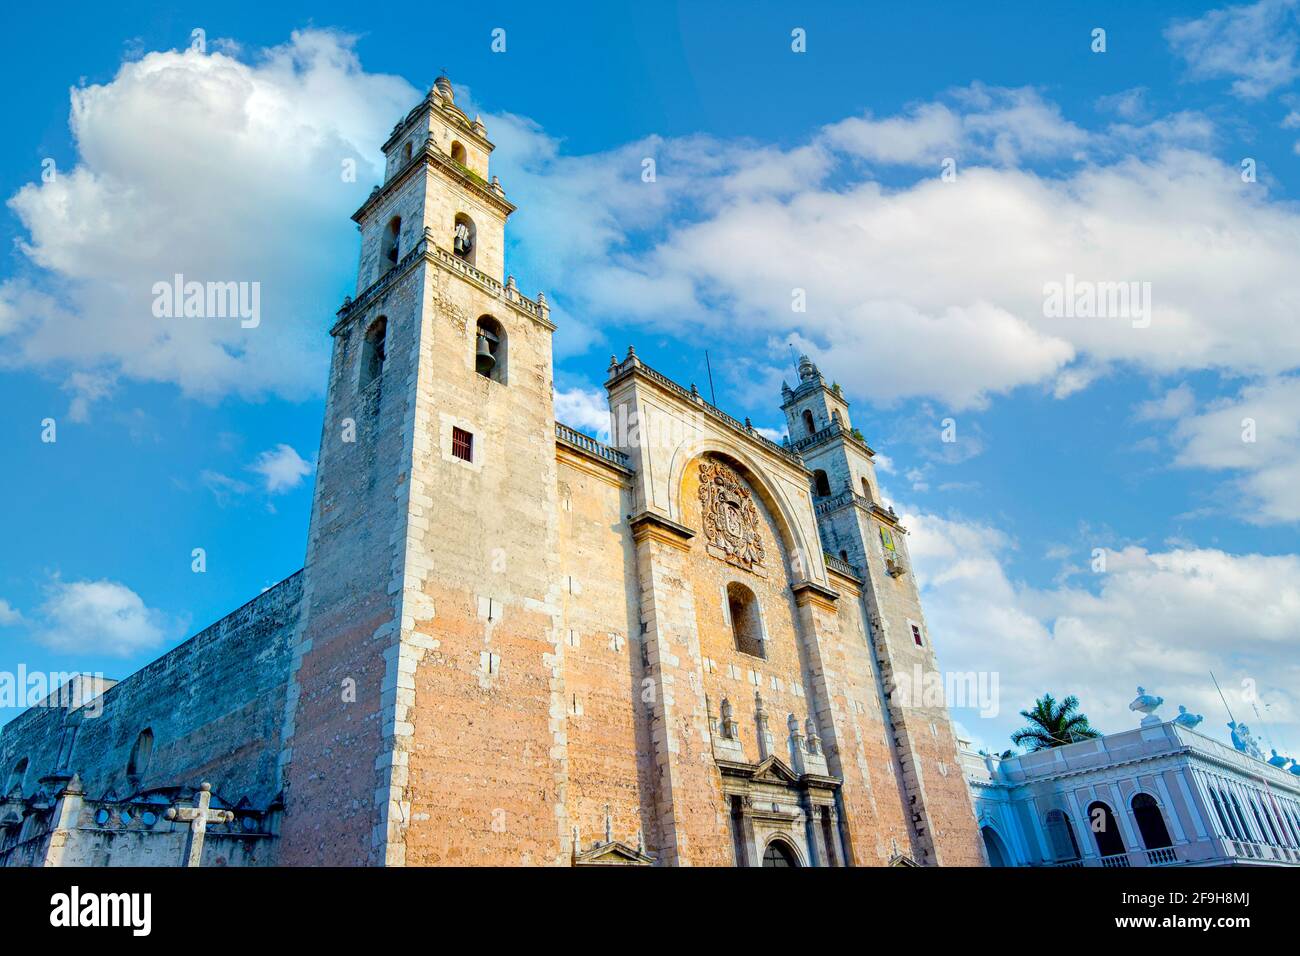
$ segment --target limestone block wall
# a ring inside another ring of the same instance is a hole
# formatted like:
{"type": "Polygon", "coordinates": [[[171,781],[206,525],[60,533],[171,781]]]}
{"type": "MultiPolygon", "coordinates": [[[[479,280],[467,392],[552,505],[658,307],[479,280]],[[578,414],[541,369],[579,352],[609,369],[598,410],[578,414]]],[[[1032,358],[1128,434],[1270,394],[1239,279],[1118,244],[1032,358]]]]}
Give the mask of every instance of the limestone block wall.
{"type": "Polygon", "coordinates": [[[567,700],[561,632],[563,585],[559,568],[550,327],[462,278],[430,269],[412,427],[411,498],[402,583],[402,642],[396,665],[401,707],[395,727],[394,800],[406,823],[389,831],[407,865],[460,864],[521,865],[567,863],[571,852],[568,817],[567,700]],[[505,329],[509,374],[505,384],[477,374],[474,367],[474,318],[491,313],[505,329]],[[473,434],[473,461],[463,461],[452,455],[452,428],[473,434]]]}
{"type": "MultiPolygon", "coordinates": [[[[359,295],[383,274],[381,252],[384,233],[394,216],[401,216],[401,229],[398,246],[399,259],[421,239],[426,221],[424,175],[409,175],[379,208],[372,208],[359,222],[361,237],[356,294],[359,295]]],[[[449,240],[445,247],[451,249],[449,240]]]]}
{"type": "Polygon", "coordinates": [[[499,281],[504,281],[504,229],[505,217],[497,205],[486,200],[474,192],[459,190],[452,192],[440,184],[435,177],[428,177],[424,200],[425,224],[432,228],[436,244],[449,251],[454,249],[455,217],[459,212],[468,215],[475,225],[475,245],[472,266],[499,281]]]}
{"type": "Polygon", "coordinates": [[[281,765],[288,803],[280,850],[284,865],[354,865],[383,862],[387,823],[378,794],[387,787],[385,706],[391,710],[393,694],[389,673],[399,635],[400,583],[405,554],[404,533],[408,511],[413,409],[422,320],[423,271],[418,262],[336,327],[309,535],[302,626],[296,635],[281,765]],[[363,385],[361,378],[365,330],[381,315],[387,318],[386,358],[381,376],[363,385]]]}
{"type": "Polygon", "coordinates": [[[651,759],[649,707],[643,699],[647,670],[642,661],[643,646],[637,588],[628,586],[636,576],[635,547],[625,519],[631,508],[631,490],[625,474],[560,446],[558,474],[559,542],[564,673],[567,711],[566,741],[569,766],[568,816],[583,850],[605,839],[605,820],[609,813],[611,837],[635,848],[639,831],[647,853],[658,857],[660,842],[654,813],[655,768],[651,759]]]}
{"type": "Polygon", "coordinates": [[[824,741],[829,766],[844,782],[840,792],[843,831],[851,861],[856,865],[882,865],[911,848],[898,767],[889,741],[877,678],[866,637],[864,607],[857,583],[838,575],[831,579],[838,596],[832,606],[810,594],[802,609],[817,640],[810,644],[810,667],[815,681],[826,687],[826,712],[821,718],[821,724],[835,729],[824,741]]]}
{"type": "Polygon", "coordinates": [[[205,780],[233,801],[245,796],[256,806],[267,806],[279,790],[276,768],[293,633],[297,623],[303,579],[300,571],[110,688],[90,706],[72,714],[59,707],[34,707],[0,731],[0,766],[11,767],[25,756],[29,761],[24,793],[34,794],[41,778],[63,768],[57,766],[66,721],[76,725],[68,768],[79,773],[85,792],[96,797],[113,790],[121,797],[154,787],[191,786],[205,780]],[[154,736],[152,755],[137,786],[126,778],[128,760],[139,733],[148,727],[154,736]]]}

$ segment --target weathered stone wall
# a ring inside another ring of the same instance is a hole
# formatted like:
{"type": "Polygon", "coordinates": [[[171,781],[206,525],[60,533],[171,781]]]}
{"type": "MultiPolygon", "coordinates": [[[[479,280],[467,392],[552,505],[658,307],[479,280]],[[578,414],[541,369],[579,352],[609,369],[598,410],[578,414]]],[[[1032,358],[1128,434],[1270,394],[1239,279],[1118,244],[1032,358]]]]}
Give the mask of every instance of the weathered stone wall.
{"type": "Polygon", "coordinates": [[[605,840],[605,819],[608,811],[612,838],[636,847],[639,831],[647,853],[657,854],[659,846],[654,809],[655,770],[650,757],[649,708],[643,700],[646,672],[641,660],[642,644],[637,589],[628,586],[636,574],[634,545],[625,520],[631,508],[631,489],[626,474],[561,446],[559,452],[558,497],[564,681],[568,696],[566,741],[569,766],[568,816],[583,848],[605,840]]]}
{"type": "Polygon", "coordinates": [[[281,763],[288,809],[281,841],[281,861],[287,865],[358,865],[383,862],[386,824],[376,806],[378,792],[387,786],[385,707],[393,705],[388,673],[398,642],[399,596],[408,508],[412,410],[422,330],[423,263],[416,261],[375,298],[352,312],[336,327],[308,545],[303,619],[295,644],[281,763]],[[381,375],[365,384],[361,379],[365,332],[380,315],[387,319],[386,357],[381,375]]]}
{"type": "Polygon", "coordinates": [[[211,782],[214,791],[231,804],[243,797],[264,808],[278,792],[276,761],[284,706],[292,635],[298,616],[303,576],[300,571],[109,689],[99,699],[71,714],[59,707],[34,707],[0,731],[0,766],[11,767],[25,755],[29,761],[24,793],[34,794],[41,778],[64,768],[57,766],[66,722],[76,726],[70,755],[64,762],[79,774],[86,793],[96,798],[113,790],[120,798],[140,790],[211,782]],[[151,758],[138,782],[127,780],[127,763],[139,734],[148,727],[155,738],[151,758]]]}
{"type": "Polygon", "coordinates": [[[889,696],[891,732],[902,773],[906,803],[914,805],[922,818],[913,826],[913,842],[921,862],[945,865],[983,865],[983,856],[967,787],[964,782],[946,699],[933,691],[944,682],[921,606],[903,530],[852,502],[823,520],[828,540],[846,548],[850,562],[866,572],[865,600],[881,677],[889,696]],[[896,548],[891,554],[882,544],[881,527],[886,527],[896,548]],[[891,576],[886,565],[887,554],[903,567],[903,573],[891,576]],[[921,633],[921,645],[916,643],[913,626],[921,633]]]}
{"type": "Polygon", "coordinates": [[[411,465],[411,508],[402,585],[402,640],[397,669],[399,690],[410,690],[410,703],[397,721],[394,795],[407,822],[389,830],[405,864],[550,864],[568,861],[566,728],[567,718],[556,496],[556,469],[549,323],[508,303],[473,281],[438,269],[428,270],[418,388],[410,424],[416,439],[411,465]],[[505,331],[508,382],[492,380],[475,372],[475,319],[486,314],[495,318],[505,331]],[[452,455],[452,430],[457,426],[473,435],[473,461],[464,461],[452,455]]]}

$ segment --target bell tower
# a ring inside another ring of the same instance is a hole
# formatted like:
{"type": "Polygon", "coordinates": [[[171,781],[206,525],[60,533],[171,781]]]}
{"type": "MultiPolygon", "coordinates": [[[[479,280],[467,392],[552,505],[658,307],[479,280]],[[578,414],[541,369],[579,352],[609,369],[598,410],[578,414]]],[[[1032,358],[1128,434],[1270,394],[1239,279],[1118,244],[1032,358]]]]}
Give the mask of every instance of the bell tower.
{"type": "Polygon", "coordinates": [[[551,331],[545,296],[528,299],[504,273],[504,228],[514,208],[488,165],[493,147],[484,124],[457,107],[450,81],[440,76],[423,100],[399,121],[384,144],[384,177],[353,217],[362,235],[357,284],[332,324],[333,347],[280,772],[286,805],[280,864],[550,863],[569,851],[563,799],[568,772],[561,727],[550,716],[562,708],[563,680],[556,676],[557,529],[551,331]]]}
{"type": "Polygon", "coordinates": [[[907,532],[892,509],[881,502],[873,452],[849,418],[849,404],[836,385],[828,386],[815,364],[805,355],[799,359],[799,384],[794,388],[783,385],[783,405],[793,448],[812,472],[813,498],[821,540],[828,553],[852,565],[864,579],[863,599],[871,646],[882,684],[886,732],[901,776],[900,789],[911,831],[913,859],[922,864],[978,865],[982,858],[970,824],[972,812],[946,702],[933,688],[944,684],[923,614],[907,548],[907,532]]]}

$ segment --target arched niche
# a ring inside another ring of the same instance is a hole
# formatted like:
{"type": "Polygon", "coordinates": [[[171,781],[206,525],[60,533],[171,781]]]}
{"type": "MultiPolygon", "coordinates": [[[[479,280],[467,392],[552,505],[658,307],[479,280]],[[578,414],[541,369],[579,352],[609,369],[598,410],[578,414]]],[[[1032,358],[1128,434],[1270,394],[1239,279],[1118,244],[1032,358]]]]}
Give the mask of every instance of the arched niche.
{"type": "Polygon", "coordinates": [[[684,513],[683,490],[689,469],[697,467],[700,460],[710,456],[724,462],[734,469],[752,490],[772,519],[783,555],[781,562],[792,584],[812,580],[813,561],[790,502],[763,473],[760,466],[743,450],[714,439],[706,439],[678,448],[672,459],[669,482],[670,492],[669,507],[670,517],[680,521],[684,513]]]}

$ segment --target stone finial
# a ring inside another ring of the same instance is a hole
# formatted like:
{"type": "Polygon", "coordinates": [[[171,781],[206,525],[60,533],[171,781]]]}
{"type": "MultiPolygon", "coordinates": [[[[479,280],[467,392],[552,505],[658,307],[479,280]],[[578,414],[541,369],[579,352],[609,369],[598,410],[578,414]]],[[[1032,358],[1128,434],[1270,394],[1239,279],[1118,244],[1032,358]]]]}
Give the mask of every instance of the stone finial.
{"type": "Polygon", "coordinates": [[[809,716],[806,721],[806,744],[808,752],[814,754],[820,753],[820,739],[816,723],[813,717],[809,716]]]}
{"type": "Polygon", "coordinates": [[[441,75],[435,80],[433,89],[437,92],[450,103],[454,103],[454,96],[451,83],[449,79],[446,75],[441,75]]]}
{"type": "Polygon", "coordinates": [[[612,817],[609,804],[605,804],[605,842],[608,843],[612,842],[612,817]]]}

